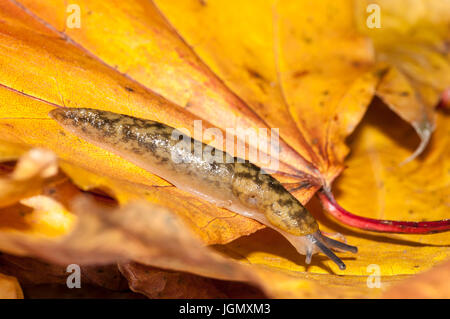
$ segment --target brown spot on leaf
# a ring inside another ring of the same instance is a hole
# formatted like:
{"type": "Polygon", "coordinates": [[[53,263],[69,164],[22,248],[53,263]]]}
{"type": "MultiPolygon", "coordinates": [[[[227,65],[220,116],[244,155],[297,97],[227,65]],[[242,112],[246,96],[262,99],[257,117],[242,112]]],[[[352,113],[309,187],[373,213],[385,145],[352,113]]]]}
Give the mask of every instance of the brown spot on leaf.
{"type": "Polygon", "coordinates": [[[292,76],[295,78],[299,78],[307,75],[310,73],[308,70],[301,70],[294,72],[292,76]]]}
{"type": "Polygon", "coordinates": [[[373,72],[373,74],[377,77],[381,78],[385,76],[384,75],[388,72],[389,68],[381,68],[383,69],[378,69],[373,72]]]}
{"type": "Polygon", "coordinates": [[[304,42],[308,44],[311,44],[313,41],[311,37],[305,36],[304,35],[303,40],[304,42]]]}
{"type": "Polygon", "coordinates": [[[360,68],[362,65],[363,64],[359,61],[353,60],[355,61],[351,61],[351,65],[356,68],[360,68]]]}
{"type": "Polygon", "coordinates": [[[263,93],[267,93],[267,92],[264,85],[262,83],[258,83],[258,87],[260,88],[263,93]]]}
{"type": "Polygon", "coordinates": [[[191,101],[192,100],[188,100],[185,105],[185,108],[188,108],[194,105],[191,101]]]}
{"type": "Polygon", "coordinates": [[[264,81],[267,81],[259,72],[253,69],[249,68],[247,68],[247,72],[248,72],[250,76],[256,79],[264,81]]]}

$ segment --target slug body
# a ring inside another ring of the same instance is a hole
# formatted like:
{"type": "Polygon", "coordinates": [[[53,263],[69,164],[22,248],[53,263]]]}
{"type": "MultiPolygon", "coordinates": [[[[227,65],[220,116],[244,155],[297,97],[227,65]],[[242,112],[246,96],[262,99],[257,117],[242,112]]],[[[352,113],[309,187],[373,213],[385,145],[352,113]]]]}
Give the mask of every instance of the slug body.
{"type": "Polygon", "coordinates": [[[327,247],[356,252],[356,248],[333,240],[322,235],[314,218],[301,203],[282,186],[278,181],[255,165],[241,159],[235,158],[224,152],[192,139],[176,129],[154,121],[141,119],[125,115],[92,109],[61,108],[52,110],[49,115],[57,121],[62,127],[93,144],[112,152],[164,179],[179,188],[237,213],[257,220],[264,224],[277,230],[289,240],[299,252],[306,255],[308,264],[312,254],[321,251],[338,264],[341,269],[345,269],[343,262],[327,247]]]}

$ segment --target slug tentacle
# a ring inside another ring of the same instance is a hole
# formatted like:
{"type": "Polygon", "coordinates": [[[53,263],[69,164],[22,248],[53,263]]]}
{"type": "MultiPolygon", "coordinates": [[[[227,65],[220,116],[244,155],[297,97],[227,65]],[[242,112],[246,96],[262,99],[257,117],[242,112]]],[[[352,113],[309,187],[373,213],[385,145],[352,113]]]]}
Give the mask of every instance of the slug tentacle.
{"type": "Polygon", "coordinates": [[[306,255],[305,253],[306,258],[305,259],[305,263],[309,265],[311,262],[313,251],[312,247],[310,246],[309,245],[306,249],[306,255]]]}
{"type": "Polygon", "coordinates": [[[341,270],[345,270],[346,266],[339,257],[338,257],[324,244],[313,235],[315,234],[313,234],[305,236],[311,241],[312,245],[313,244],[323,253],[334,262],[334,263],[338,265],[341,270]]]}
{"type": "Polygon", "coordinates": [[[305,254],[307,264],[311,261],[312,254],[322,252],[337,264],[340,269],[345,269],[345,265],[328,247],[343,251],[356,252],[357,248],[326,237],[321,234],[317,223],[307,209],[274,178],[252,163],[233,157],[226,153],[186,136],[179,131],[162,123],[94,109],[61,108],[52,110],[49,115],[67,130],[95,145],[110,151],[162,178],[179,188],[244,216],[252,218],[280,232],[301,254],[305,254]],[[203,154],[211,154],[212,158],[205,158],[203,154]],[[199,144],[201,148],[199,152],[194,151],[199,144]],[[180,136],[184,142],[188,139],[188,143],[180,143],[180,136]]]}
{"type": "Polygon", "coordinates": [[[357,253],[358,251],[357,247],[353,246],[347,244],[333,239],[325,236],[319,231],[312,235],[318,240],[323,242],[326,245],[331,248],[341,251],[346,251],[354,253],[357,253]]]}

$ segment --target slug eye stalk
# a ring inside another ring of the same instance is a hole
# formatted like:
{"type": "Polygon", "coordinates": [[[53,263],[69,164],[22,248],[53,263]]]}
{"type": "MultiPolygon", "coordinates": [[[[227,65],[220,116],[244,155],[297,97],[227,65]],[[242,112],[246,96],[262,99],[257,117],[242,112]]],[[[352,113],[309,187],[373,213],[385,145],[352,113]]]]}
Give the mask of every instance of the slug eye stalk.
{"type": "MultiPolygon", "coordinates": [[[[339,257],[336,256],[330,248],[332,248],[341,251],[346,251],[354,253],[357,253],[358,250],[357,247],[346,244],[327,237],[323,235],[320,231],[314,233],[306,236],[311,242],[314,245],[324,254],[334,262],[341,270],[345,270],[346,266],[339,257]]],[[[313,249],[308,249],[306,253],[306,263],[309,264],[311,260],[312,253],[313,249]]]]}

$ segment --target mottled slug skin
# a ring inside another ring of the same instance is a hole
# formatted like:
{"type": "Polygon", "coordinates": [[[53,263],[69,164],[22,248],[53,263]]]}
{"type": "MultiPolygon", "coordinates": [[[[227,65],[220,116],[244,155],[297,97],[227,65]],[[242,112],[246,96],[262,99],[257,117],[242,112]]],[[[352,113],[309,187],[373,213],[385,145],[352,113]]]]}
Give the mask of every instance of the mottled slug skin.
{"type": "Polygon", "coordinates": [[[290,234],[294,235],[301,236],[313,233],[318,230],[318,226],[315,220],[302,204],[292,195],[275,179],[270,175],[262,173],[260,168],[250,162],[230,164],[234,172],[232,186],[232,191],[239,202],[250,208],[254,208],[263,213],[272,225],[290,234]]]}
{"type": "Polygon", "coordinates": [[[275,179],[267,174],[263,174],[260,168],[251,163],[240,161],[221,151],[187,137],[176,129],[157,122],[94,109],[62,108],[53,110],[48,114],[67,130],[96,145],[117,154],[182,189],[204,198],[217,205],[258,220],[267,225],[280,230],[292,242],[292,236],[302,236],[316,232],[318,228],[316,221],[297,199],[293,196],[275,179]],[[202,153],[196,155],[193,145],[201,145],[202,153]],[[189,143],[184,144],[179,141],[184,137],[189,143]],[[203,151],[213,156],[202,156],[203,151]]]}

